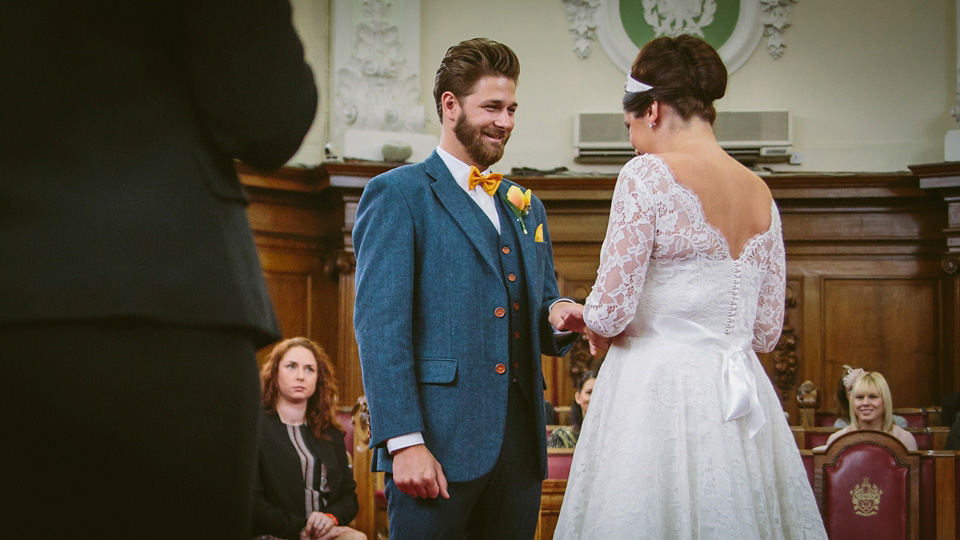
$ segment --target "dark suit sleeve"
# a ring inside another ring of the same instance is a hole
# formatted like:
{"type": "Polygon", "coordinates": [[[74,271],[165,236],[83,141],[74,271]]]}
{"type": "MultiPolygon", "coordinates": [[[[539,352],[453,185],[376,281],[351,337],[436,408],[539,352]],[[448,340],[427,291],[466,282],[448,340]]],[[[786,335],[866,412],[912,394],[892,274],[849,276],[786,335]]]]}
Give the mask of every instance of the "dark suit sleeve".
{"type": "Polygon", "coordinates": [[[414,364],[413,334],[415,262],[415,248],[413,215],[396,181],[387,174],[372,179],[366,186],[358,207],[353,237],[357,262],[354,325],[363,376],[363,382],[371,417],[371,447],[385,445],[386,439],[414,432],[422,432],[424,428],[414,364]]]}
{"type": "Polygon", "coordinates": [[[552,244],[549,234],[545,210],[540,199],[533,197],[533,207],[538,219],[538,223],[543,223],[543,240],[546,246],[546,260],[544,265],[542,302],[540,307],[539,330],[540,348],[542,354],[552,356],[562,356],[568,352],[580,334],[573,333],[557,335],[549,320],[550,309],[557,300],[571,300],[559,295],[553,262],[552,244]]]}
{"type": "Polygon", "coordinates": [[[279,167],[296,152],[312,122],[316,111],[318,98],[312,72],[304,60],[303,48],[293,27],[289,0],[184,0],[180,5],[186,44],[184,48],[194,102],[198,105],[210,137],[226,154],[260,168],[271,169],[279,167]]]}
{"type": "Polygon", "coordinates": [[[335,474],[339,479],[339,488],[336,493],[330,496],[331,503],[325,508],[324,512],[333,514],[337,518],[339,525],[345,526],[356,517],[358,510],[358,500],[356,494],[356,485],[348,461],[343,435],[337,430],[331,430],[332,440],[322,442],[330,444],[333,448],[334,460],[328,467],[328,476],[332,478],[335,474]]]}

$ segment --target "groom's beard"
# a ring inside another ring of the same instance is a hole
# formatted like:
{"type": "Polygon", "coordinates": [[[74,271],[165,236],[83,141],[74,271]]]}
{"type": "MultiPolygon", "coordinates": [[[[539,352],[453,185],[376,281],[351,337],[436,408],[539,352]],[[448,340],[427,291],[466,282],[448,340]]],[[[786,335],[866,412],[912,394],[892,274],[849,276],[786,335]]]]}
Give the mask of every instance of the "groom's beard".
{"type": "Polygon", "coordinates": [[[469,122],[462,111],[453,128],[454,133],[458,140],[462,144],[472,160],[484,169],[499,161],[504,153],[505,145],[510,136],[510,132],[504,129],[493,127],[481,128],[469,122]],[[500,137],[500,142],[485,141],[482,136],[484,134],[495,137],[500,137]]]}

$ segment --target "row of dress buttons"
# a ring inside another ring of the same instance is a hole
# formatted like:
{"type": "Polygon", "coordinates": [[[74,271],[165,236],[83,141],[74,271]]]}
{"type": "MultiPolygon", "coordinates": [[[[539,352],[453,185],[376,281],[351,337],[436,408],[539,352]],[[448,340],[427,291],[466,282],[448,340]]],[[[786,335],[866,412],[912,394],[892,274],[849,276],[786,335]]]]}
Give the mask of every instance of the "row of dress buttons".
{"type": "MultiPolygon", "coordinates": [[[[511,249],[507,246],[503,246],[501,250],[503,254],[509,254],[511,253],[511,249]]],[[[516,275],[511,273],[507,276],[508,280],[512,282],[516,281],[517,277],[516,275]]]]}
{"type": "MultiPolygon", "coordinates": [[[[497,374],[504,374],[506,371],[506,365],[502,363],[497,363],[494,369],[497,374]]],[[[501,306],[495,309],[495,315],[499,318],[505,317],[505,311],[501,306]]],[[[501,250],[503,254],[511,254],[511,249],[507,246],[503,246],[501,250]]],[[[507,277],[509,281],[514,282],[516,281],[517,277],[516,275],[511,273],[507,277]]],[[[519,309],[519,304],[514,302],[513,306],[515,311],[519,309]]],[[[513,365],[516,370],[519,366],[518,363],[514,363],[513,365]]],[[[519,332],[515,332],[515,338],[519,338],[519,332]]]]}

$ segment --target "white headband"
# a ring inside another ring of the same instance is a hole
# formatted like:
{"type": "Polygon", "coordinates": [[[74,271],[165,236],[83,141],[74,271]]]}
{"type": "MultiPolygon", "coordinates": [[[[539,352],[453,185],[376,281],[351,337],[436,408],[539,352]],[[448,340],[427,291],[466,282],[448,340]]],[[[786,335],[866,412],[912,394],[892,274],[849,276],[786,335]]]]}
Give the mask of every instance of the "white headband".
{"type": "Polygon", "coordinates": [[[624,87],[625,92],[630,93],[644,92],[653,88],[652,86],[646,84],[639,81],[628,75],[624,87]]]}

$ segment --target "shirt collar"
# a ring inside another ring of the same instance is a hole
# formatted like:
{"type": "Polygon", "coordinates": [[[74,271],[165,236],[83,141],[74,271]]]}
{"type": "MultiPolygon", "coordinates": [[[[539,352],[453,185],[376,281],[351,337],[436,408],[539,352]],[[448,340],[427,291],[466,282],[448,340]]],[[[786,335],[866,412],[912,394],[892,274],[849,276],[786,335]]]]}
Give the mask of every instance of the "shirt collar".
{"type": "MultiPolygon", "coordinates": [[[[470,165],[463,162],[445,150],[438,146],[436,150],[438,155],[443,161],[454,179],[461,188],[467,192],[475,191],[487,195],[480,185],[471,190],[469,188],[470,165]]],[[[481,171],[481,174],[486,174],[491,171],[488,167],[486,171],[481,171]]]]}

